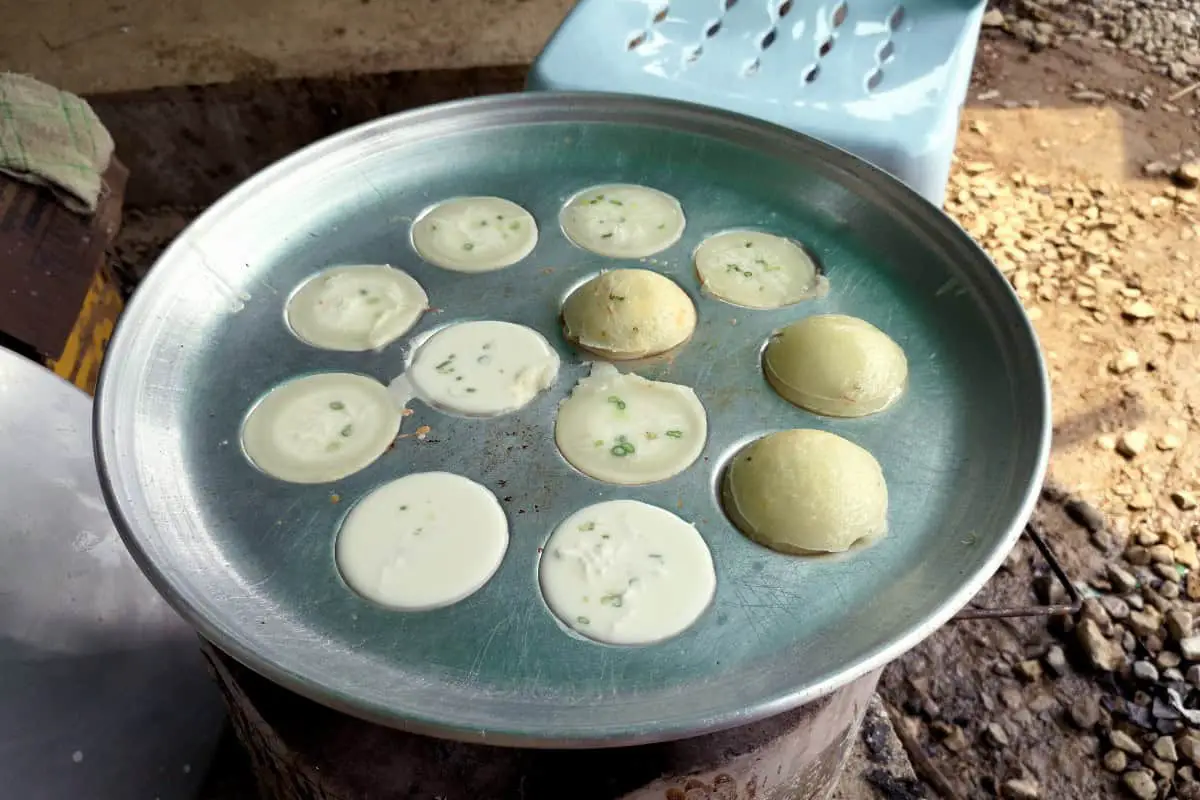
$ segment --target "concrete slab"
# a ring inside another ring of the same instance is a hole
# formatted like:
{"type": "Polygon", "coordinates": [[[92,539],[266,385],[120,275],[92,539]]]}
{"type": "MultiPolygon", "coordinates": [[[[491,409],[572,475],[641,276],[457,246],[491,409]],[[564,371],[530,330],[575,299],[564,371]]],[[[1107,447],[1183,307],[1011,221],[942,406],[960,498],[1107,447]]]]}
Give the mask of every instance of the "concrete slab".
{"type": "Polygon", "coordinates": [[[255,0],[39,0],[0,0],[0,69],[26,73],[70,91],[83,94],[234,81],[471,67],[530,63],[575,0],[255,0]]]}

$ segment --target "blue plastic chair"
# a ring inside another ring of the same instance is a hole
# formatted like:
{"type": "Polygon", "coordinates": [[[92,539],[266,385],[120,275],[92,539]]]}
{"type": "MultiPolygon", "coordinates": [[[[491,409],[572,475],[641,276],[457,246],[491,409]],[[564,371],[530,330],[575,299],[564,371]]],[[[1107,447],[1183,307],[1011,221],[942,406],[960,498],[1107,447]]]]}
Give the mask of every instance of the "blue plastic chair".
{"type": "Polygon", "coordinates": [[[656,0],[580,0],[540,54],[529,75],[527,89],[621,92],[657,96],[705,104],[760,118],[822,139],[885,169],[939,206],[944,198],[961,109],[965,98],[986,0],[656,0]]]}

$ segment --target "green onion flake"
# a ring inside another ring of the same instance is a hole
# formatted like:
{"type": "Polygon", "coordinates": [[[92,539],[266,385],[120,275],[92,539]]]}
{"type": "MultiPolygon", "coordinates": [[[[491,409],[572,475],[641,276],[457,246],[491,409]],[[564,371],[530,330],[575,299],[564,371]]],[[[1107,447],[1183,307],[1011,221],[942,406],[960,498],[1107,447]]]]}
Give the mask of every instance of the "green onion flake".
{"type": "Polygon", "coordinates": [[[617,457],[625,457],[635,452],[635,446],[623,435],[618,437],[610,450],[611,454],[617,457]]]}

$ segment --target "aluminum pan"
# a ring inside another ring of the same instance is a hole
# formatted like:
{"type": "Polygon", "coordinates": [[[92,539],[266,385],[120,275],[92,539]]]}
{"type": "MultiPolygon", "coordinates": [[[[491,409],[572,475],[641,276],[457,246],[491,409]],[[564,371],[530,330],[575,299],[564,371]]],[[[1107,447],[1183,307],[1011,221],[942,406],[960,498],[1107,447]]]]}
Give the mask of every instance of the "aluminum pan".
{"type": "Polygon", "coordinates": [[[537,93],[474,99],[387,117],[317,143],[258,174],[207,211],[164,254],[123,315],[105,364],[96,409],[98,458],[108,502],[131,551],[169,601],[215,643],[265,676],[320,702],[384,724],[447,738],[530,747],[617,746],[684,737],[746,723],[810,701],[884,664],[927,636],[967,602],[999,565],[1031,512],[1046,465],[1049,436],[1048,382],[1033,332],[1012,291],[981,250],[943,214],[888,176],[843,152],[787,130],[698,106],[622,96],[537,93]],[[418,277],[441,312],[425,315],[414,337],[454,320],[489,317],[529,323],[558,347],[566,363],[556,387],[520,414],[492,421],[458,420],[419,406],[405,426],[432,425],[428,440],[405,439],[375,465],[333,486],[299,487],[275,482],[248,465],[236,446],[240,416],[264,390],[298,373],[335,368],[391,378],[405,363],[404,341],[378,354],[329,353],[306,347],[285,330],[282,300],[303,277],[332,263],[391,262],[418,277]],[[676,481],[633,489],[604,486],[577,475],[558,455],[552,440],[553,409],[585,369],[558,332],[557,307],[564,293],[585,275],[621,263],[589,255],[568,244],[555,224],[561,202],[590,183],[647,182],[679,197],[690,220],[682,240],[648,265],[676,278],[697,303],[701,322],[696,336],[674,362],[642,373],[693,385],[710,415],[710,437],[701,461],[676,481]],[[536,551],[559,520],[586,503],[626,496],[663,505],[696,522],[714,552],[719,584],[714,605],[692,630],[646,649],[604,647],[564,635],[545,608],[536,586],[536,551]],[[507,502],[513,538],[503,566],[486,588],[457,606],[419,614],[390,613],[357,599],[338,578],[333,560],[333,532],[353,501],[392,476],[433,468],[452,468],[493,488],[507,502]],[[763,432],[814,426],[843,434],[875,452],[891,485],[891,535],[877,546],[846,556],[805,560],[776,555],[740,537],[721,514],[714,489],[718,469],[738,445],[763,432]],[[758,352],[770,331],[807,313],[854,313],[883,327],[905,347],[910,360],[910,390],[891,411],[865,420],[823,420],[793,408],[772,393],[758,369],[758,352]],[[798,238],[820,259],[832,285],[827,297],[773,313],[736,308],[700,295],[689,254],[706,234],[740,225],[772,230],[798,238]],[[540,222],[541,240],[529,259],[508,270],[468,277],[420,263],[408,241],[408,221],[433,201],[461,194],[498,194],[526,206],[540,222]]]}

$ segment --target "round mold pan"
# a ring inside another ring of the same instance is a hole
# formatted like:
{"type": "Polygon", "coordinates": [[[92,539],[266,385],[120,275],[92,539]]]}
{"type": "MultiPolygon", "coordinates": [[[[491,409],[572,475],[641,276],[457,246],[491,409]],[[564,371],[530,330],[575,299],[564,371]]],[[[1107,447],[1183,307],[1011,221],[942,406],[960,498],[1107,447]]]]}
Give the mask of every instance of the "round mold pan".
{"type": "Polygon", "coordinates": [[[811,701],[892,660],[932,632],[967,602],[1002,562],[1032,510],[1045,469],[1050,435],[1047,379],[1034,334],[1014,294],[983,252],[943,214],[879,169],[798,133],[699,106],[622,96],[534,93],[467,100],[387,117],[314,144],[253,177],[205,212],[165,252],[124,313],[105,362],[95,413],[96,448],[106,499],[127,545],[160,592],[210,640],[248,666],[302,695],[366,719],[445,738],[524,747],[604,747],[676,739],[745,724],[811,701]],[[483,420],[448,416],[414,402],[395,447],[364,470],[334,484],[303,486],[279,482],[253,468],[237,446],[241,420],[256,398],[290,377],[324,370],[363,373],[387,382],[402,371],[412,343],[439,326],[465,319],[502,319],[534,327],[557,348],[563,363],[557,384],[515,415],[483,420]],[[700,320],[694,337],[672,358],[638,368],[640,375],[693,386],[709,415],[709,438],[698,462],[673,480],[626,489],[589,480],[564,462],[553,442],[555,408],[589,367],[561,336],[560,300],[582,277],[615,266],[644,266],[674,278],[695,301],[700,320]],[[538,549],[561,520],[585,505],[621,497],[657,504],[695,523],[713,554],[719,582],[711,608],[683,634],[653,646],[613,648],[565,635],[543,602],[536,580],[538,549]],[[403,614],[374,606],[347,589],[334,563],[334,538],[348,508],[375,487],[405,473],[445,469],[489,486],[504,503],[512,531],[508,553],[492,581],[463,602],[433,611],[403,614]],[[833,558],[799,558],[774,553],[747,540],[727,521],[712,487],[735,447],[765,432],[800,427],[828,429],[869,449],[881,463],[890,488],[890,534],[871,547],[833,558]],[[911,370],[906,394],[887,411],[859,421],[815,417],[778,398],[760,373],[760,349],[771,332],[809,313],[856,315],[881,328],[906,350],[911,370]],[[281,306],[294,286],[319,269],[347,263],[388,263],[407,271],[425,287],[433,307],[404,339],[377,353],[319,352],[297,340],[282,323],[281,306]],[[732,228],[758,229],[794,238],[817,256],[831,285],[823,297],[771,312],[737,308],[702,294],[690,256],[705,236],[732,228]],[[410,247],[411,219],[439,199],[490,194],[512,200],[532,212],[543,234],[527,259],[495,272],[465,275],[426,265],[410,247]],[[675,246],[642,261],[616,261],[579,251],[554,224],[565,200],[591,185],[619,182],[653,186],[681,200],[688,226],[675,246]]]}

